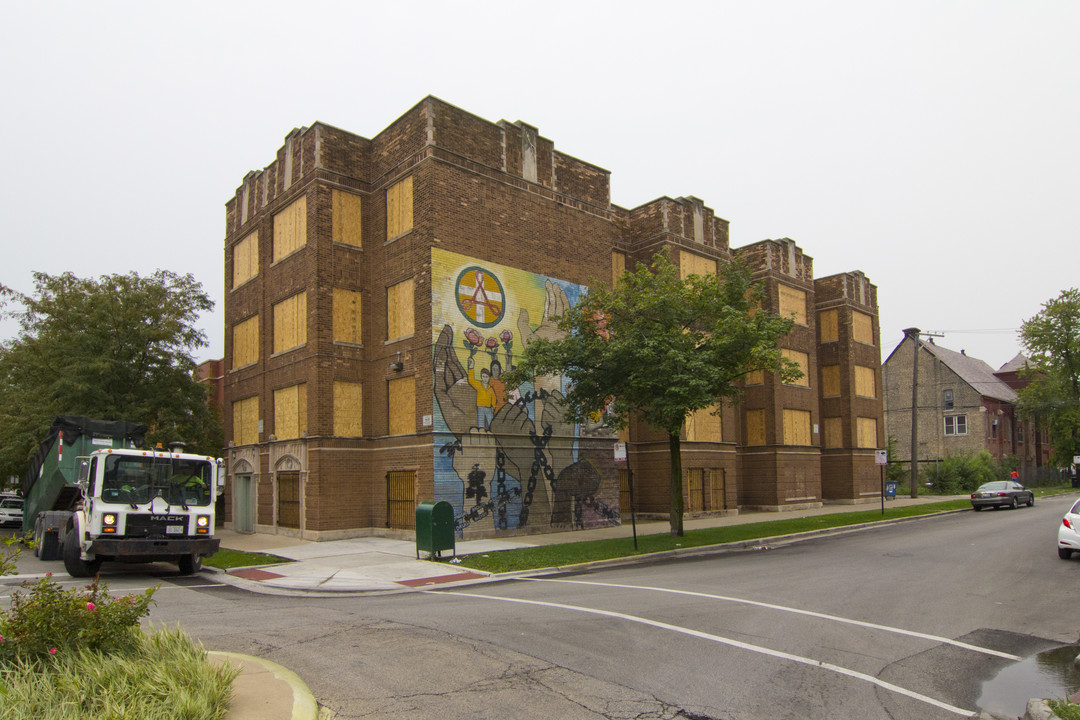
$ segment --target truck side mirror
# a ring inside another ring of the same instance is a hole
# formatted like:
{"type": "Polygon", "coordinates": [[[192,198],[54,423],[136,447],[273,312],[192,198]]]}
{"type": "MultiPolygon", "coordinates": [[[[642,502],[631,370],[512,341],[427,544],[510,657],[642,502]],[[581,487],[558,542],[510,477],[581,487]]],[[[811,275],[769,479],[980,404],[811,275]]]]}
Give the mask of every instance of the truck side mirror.
{"type": "Polygon", "coordinates": [[[76,486],[80,488],[84,496],[88,495],[89,481],[89,473],[90,463],[88,459],[81,459],[79,462],[78,474],[76,482],[76,486]]]}

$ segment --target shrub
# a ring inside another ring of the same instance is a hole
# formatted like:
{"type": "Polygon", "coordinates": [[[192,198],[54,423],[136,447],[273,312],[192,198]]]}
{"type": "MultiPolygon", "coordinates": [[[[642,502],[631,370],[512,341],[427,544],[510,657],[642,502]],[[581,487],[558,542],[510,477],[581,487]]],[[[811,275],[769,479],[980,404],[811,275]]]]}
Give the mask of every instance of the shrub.
{"type": "Polygon", "coordinates": [[[969,454],[949,455],[940,462],[927,468],[925,472],[925,480],[930,484],[933,494],[962,494],[971,492],[984,483],[1002,479],[1002,469],[989,452],[984,450],[975,455],[969,454]]]}
{"type": "Polygon", "coordinates": [[[139,622],[148,612],[156,587],[147,589],[144,593],[114,597],[110,596],[104,583],[95,582],[82,589],[61,589],[50,573],[35,583],[24,583],[23,588],[29,588],[29,594],[16,590],[12,595],[9,610],[0,617],[0,665],[20,660],[38,660],[59,654],[67,654],[84,649],[107,653],[129,652],[138,645],[141,637],[139,622]]]}
{"type": "Polygon", "coordinates": [[[0,695],[0,716],[7,720],[82,720],[86,718],[137,718],[141,720],[219,720],[228,714],[231,696],[231,684],[240,671],[238,665],[207,663],[203,647],[177,630],[161,629],[148,634],[140,632],[130,654],[106,654],[84,648],[65,654],[60,653],[43,662],[24,658],[15,660],[3,670],[4,687],[0,695]]]}

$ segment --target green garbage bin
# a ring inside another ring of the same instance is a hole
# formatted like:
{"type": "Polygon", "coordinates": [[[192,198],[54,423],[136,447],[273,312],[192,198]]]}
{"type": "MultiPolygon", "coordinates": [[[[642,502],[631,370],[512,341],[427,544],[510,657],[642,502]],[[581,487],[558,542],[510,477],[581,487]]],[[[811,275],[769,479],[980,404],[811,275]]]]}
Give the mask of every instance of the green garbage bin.
{"type": "Polygon", "coordinates": [[[456,556],[453,507],[446,501],[421,501],[416,508],[416,550],[418,559],[421,551],[425,551],[432,557],[441,557],[441,551],[450,550],[456,556]]]}

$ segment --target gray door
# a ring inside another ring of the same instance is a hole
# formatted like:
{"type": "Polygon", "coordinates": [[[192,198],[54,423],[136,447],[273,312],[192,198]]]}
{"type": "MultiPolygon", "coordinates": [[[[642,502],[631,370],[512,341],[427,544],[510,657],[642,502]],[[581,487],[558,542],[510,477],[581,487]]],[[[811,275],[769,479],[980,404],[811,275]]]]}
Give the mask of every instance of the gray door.
{"type": "Polygon", "coordinates": [[[251,473],[236,474],[234,487],[235,517],[235,531],[242,533],[254,533],[254,492],[251,473]]]}

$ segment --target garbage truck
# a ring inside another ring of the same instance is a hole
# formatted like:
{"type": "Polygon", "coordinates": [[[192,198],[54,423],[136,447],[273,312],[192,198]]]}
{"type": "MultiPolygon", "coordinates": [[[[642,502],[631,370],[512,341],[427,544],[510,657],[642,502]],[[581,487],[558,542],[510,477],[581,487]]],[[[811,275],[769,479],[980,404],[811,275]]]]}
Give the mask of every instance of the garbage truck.
{"type": "Polygon", "coordinates": [[[182,447],[142,449],[147,426],[123,421],[105,421],[75,416],[57,416],[38,449],[23,480],[24,509],[23,530],[34,534],[36,556],[44,560],[63,560],[66,571],[73,577],[94,577],[103,562],[176,562],[182,575],[200,571],[203,558],[216,552],[221,541],[215,537],[215,501],[224,491],[224,461],[219,458],[182,452],[182,447]]]}

